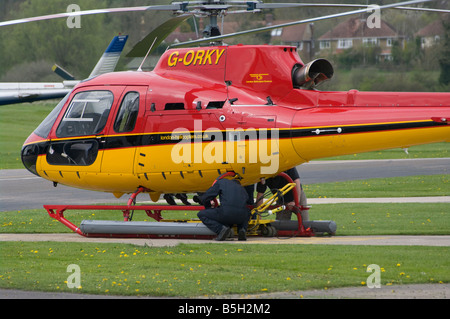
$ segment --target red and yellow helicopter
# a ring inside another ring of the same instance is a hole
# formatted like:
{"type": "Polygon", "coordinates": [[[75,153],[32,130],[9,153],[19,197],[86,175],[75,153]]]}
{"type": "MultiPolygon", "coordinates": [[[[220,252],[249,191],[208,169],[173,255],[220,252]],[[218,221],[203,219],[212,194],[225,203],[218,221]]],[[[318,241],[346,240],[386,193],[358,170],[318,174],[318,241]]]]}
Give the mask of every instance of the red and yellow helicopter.
{"type": "MultiPolygon", "coordinates": [[[[308,4],[265,4],[259,1],[190,1],[158,6],[82,11],[76,14],[145,10],[171,10],[178,15],[153,32],[133,49],[130,55],[146,55],[191,14],[209,16],[211,23],[205,32],[207,37],[184,45],[208,42],[207,46],[176,48],[167,49],[152,72],[115,72],[88,79],[77,85],[56,107],[26,141],[22,150],[22,162],[29,171],[52,182],[85,189],[112,193],[117,197],[133,193],[126,207],[106,206],[128,212],[133,209],[161,212],[164,206],[132,207],[132,201],[139,192],[148,193],[154,202],[164,193],[192,193],[206,191],[215,179],[226,173],[240,176],[242,185],[250,185],[308,161],[333,156],[430,143],[450,141],[450,93],[434,93],[360,92],[356,90],[341,92],[328,92],[316,90],[317,85],[333,76],[333,66],[323,58],[304,64],[295,47],[264,45],[226,45],[220,41],[232,35],[220,35],[216,18],[235,7],[243,11],[259,11],[267,8],[304,6],[308,4]]],[[[82,235],[87,235],[65,219],[63,213],[68,205],[49,209],[50,216],[58,219],[82,235]]],[[[287,26],[365,12],[366,8],[300,21],[280,26],[287,26]]],[[[428,1],[416,0],[381,6],[380,10],[407,6],[428,1]]],[[[61,14],[29,19],[31,21],[70,16],[61,14]]],[[[4,25],[27,22],[23,19],[0,23],[4,25]]],[[[169,208],[198,210],[198,207],[177,206],[169,208]]],[[[277,26],[247,31],[257,32],[281,27],[277,26]]]]}

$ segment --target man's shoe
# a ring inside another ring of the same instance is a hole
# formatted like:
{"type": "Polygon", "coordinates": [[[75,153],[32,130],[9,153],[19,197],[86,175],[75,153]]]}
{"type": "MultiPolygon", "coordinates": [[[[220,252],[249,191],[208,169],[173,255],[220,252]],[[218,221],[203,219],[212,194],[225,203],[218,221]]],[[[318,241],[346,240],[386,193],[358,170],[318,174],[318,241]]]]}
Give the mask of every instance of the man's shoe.
{"type": "Polygon", "coordinates": [[[231,232],[231,228],[225,226],[224,225],[222,229],[216,238],[214,239],[217,241],[223,241],[229,236],[231,232]]]}
{"type": "Polygon", "coordinates": [[[246,231],[244,229],[240,229],[238,233],[238,240],[241,241],[246,241],[246,231]]]}

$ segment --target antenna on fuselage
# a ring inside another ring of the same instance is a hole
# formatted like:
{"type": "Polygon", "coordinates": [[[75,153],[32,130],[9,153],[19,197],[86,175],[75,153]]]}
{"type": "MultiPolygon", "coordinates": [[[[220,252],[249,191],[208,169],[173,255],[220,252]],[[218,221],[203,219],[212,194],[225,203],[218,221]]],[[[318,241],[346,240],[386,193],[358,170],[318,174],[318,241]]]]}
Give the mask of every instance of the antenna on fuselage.
{"type": "Polygon", "coordinates": [[[146,60],[155,43],[157,39],[157,38],[156,36],[152,44],[149,49],[137,71],[140,72],[142,72],[142,67],[146,60]]]}

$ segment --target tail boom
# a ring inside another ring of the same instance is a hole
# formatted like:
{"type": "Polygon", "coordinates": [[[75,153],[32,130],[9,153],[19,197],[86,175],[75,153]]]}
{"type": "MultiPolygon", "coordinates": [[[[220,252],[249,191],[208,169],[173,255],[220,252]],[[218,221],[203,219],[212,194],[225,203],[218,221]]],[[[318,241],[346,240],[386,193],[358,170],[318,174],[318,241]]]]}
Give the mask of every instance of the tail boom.
{"type": "Polygon", "coordinates": [[[390,93],[375,92],[365,93],[359,92],[355,94],[350,91],[341,95],[336,94],[324,93],[328,97],[333,96],[334,100],[327,100],[328,106],[324,105],[324,96],[320,97],[318,107],[307,108],[297,111],[292,123],[291,136],[294,147],[299,156],[308,161],[315,159],[395,148],[406,148],[416,145],[444,142],[450,142],[450,93],[390,93]],[[345,96],[346,101],[337,107],[339,96],[345,96]],[[385,97],[395,94],[395,100],[389,100],[385,97]]]}

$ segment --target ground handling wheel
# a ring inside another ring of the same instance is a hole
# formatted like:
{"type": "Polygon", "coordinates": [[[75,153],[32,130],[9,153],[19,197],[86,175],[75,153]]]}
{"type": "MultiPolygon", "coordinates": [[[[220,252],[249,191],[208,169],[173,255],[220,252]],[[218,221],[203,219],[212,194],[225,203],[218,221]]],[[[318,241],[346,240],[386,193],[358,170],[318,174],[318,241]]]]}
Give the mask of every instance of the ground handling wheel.
{"type": "Polygon", "coordinates": [[[277,234],[277,229],[273,226],[269,224],[264,224],[259,227],[260,234],[265,237],[275,237],[277,234]]]}

